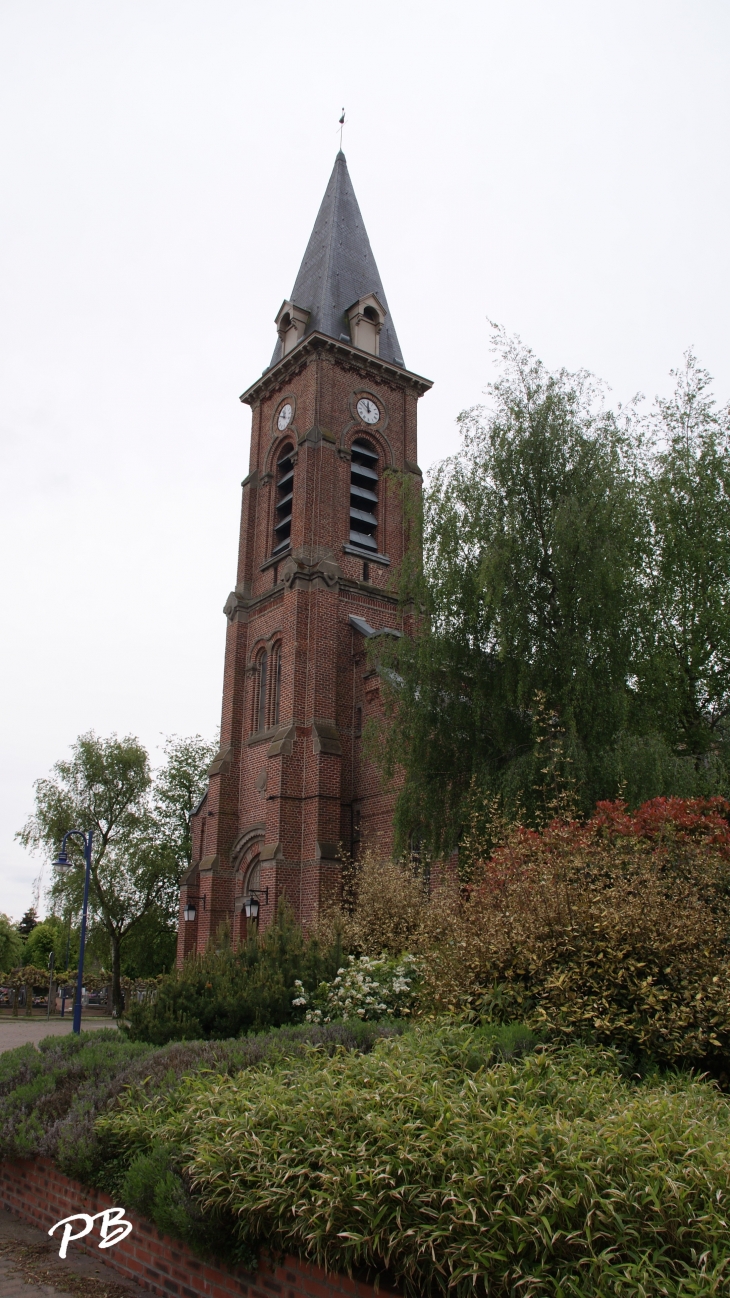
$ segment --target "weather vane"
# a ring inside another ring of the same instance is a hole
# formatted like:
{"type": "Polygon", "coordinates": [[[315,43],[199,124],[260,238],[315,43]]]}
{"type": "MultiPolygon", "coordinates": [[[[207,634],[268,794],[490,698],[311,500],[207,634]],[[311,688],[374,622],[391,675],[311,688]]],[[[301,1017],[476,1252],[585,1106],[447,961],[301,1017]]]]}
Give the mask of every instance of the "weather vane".
{"type": "Polygon", "coordinates": [[[342,151],[343,132],[345,121],[345,110],[344,105],[342,109],[342,114],[339,120],[340,136],[340,151],[342,151]]]}

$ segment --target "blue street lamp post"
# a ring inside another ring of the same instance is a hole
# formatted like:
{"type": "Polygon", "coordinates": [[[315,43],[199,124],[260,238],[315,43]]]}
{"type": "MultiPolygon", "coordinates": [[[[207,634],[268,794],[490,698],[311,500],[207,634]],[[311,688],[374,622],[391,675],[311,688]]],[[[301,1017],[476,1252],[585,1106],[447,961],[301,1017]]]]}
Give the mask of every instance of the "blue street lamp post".
{"type": "Polygon", "coordinates": [[[92,854],[93,831],[70,830],[64,836],[57,859],[53,863],[54,867],[64,872],[72,867],[67,855],[66,844],[69,837],[76,836],[81,838],[84,844],[85,876],[79,954],[76,998],[74,1003],[72,1031],[80,1034],[81,1026],[83,975],[86,930],[92,854]]]}

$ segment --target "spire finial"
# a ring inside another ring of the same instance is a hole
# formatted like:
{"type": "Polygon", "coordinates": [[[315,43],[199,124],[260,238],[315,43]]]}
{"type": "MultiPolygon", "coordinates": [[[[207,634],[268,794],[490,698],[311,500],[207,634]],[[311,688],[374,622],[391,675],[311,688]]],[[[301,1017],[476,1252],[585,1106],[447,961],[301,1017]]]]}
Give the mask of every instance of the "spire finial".
{"type": "Polygon", "coordinates": [[[343,135],[343,131],[345,123],[345,110],[344,105],[342,109],[342,114],[339,120],[340,142],[340,152],[342,152],[343,135]]]}

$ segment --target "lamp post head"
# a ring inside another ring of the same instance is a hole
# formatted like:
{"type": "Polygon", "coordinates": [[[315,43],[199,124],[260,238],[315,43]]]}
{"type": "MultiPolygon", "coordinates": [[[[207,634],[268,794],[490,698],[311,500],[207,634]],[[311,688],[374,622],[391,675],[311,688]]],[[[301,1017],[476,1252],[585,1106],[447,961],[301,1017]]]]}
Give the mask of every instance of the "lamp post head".
{"type": "Polygon", "coordinates": [[[247,919],[256,920],[258,919],[260,904],[257,896],[252,895],[245,898],[244,903],[244,908],[247,919]]]}
{"type": "Polygon", "coordinates": [[[185,905],[183,912],[183,917],[186,922],[193,922],[196,917],[196,905],[190,902],[185,905]]]}
{"type": "Polygon", "coordinates": [[[52,864],[54,868],[62,872],[64,872],[72,867],[68,859],[65,843],[59,851],[57,857],[52,864]]]}

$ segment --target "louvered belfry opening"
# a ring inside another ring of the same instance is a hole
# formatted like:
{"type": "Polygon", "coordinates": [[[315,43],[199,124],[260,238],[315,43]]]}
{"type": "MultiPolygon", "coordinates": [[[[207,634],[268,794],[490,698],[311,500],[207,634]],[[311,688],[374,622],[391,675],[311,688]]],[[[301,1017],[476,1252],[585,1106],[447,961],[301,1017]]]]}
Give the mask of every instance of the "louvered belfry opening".
{"type": "Polygon", "coordinates": [[[358,438],[353,442],[351,450],[350,543],[366,552],[377,552],[378,548],[376,536],[377,527],[378,485],[378,456],[369,443],[362,438],[358,438]]]}
{"type": "Polygon", "coordinates": [[[276,496],[273,555],[282,552],[289,546],[291,530],[294,469],[292,447],[288,446],[283,452],[277,462],[276,469],[276,496]]]}

